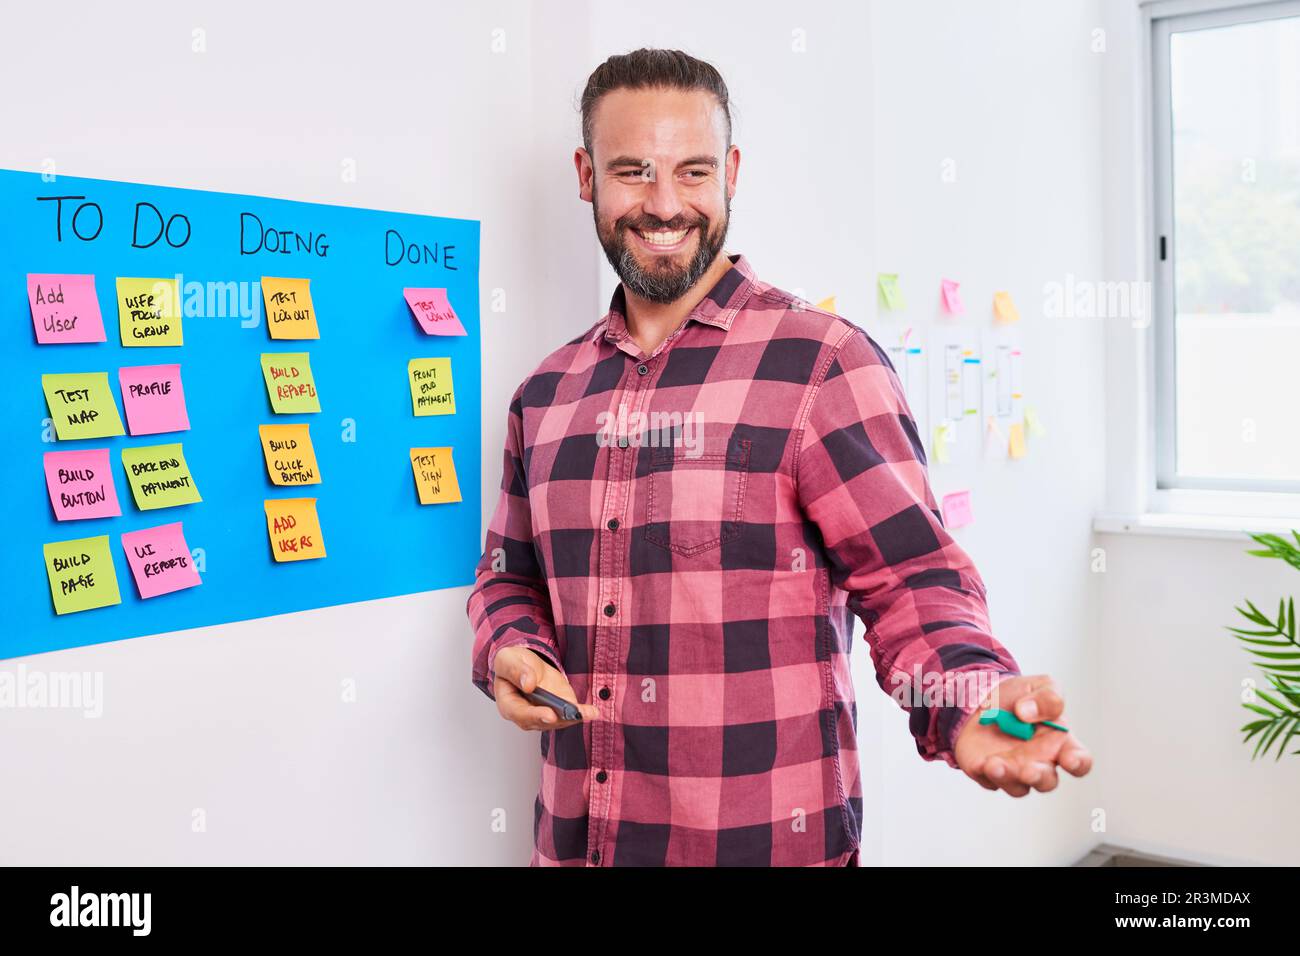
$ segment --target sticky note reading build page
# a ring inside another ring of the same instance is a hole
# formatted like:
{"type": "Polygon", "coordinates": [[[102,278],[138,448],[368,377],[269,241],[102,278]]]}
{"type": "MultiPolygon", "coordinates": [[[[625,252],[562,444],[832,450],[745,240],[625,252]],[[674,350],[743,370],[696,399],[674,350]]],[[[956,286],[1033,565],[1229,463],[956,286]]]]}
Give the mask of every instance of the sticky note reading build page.
{"type": "Polygon", "coordinates": [[[44,555],[55,611],[59,615],[119,604],[121,600],[113,562],[109,547],[109,539],[107,535],[67,541],[44,544],[44,555]]]}
{"type": "Polygon", "coordinates": [[[309,432],[309,425],[305,424],[259,425],[259,432],[270,479],[275,485],[286,486],[316,484],[322,482],[309,432]]]}
{"type": "Polygon", "coordinates": [[[287,414],[319,412],[320,407],[308,353],[262,353],[261,358],[264,377],[273,410],[278,414],[287,414]]]}
{"type": "Polygon", "coordinates": [[[318,326],[311,295],[309,279],[262,277],[261,282],[269,334],[272,339],[284,339],[299,340],[320,338],[318,326]]]}
{"type": "Polygon", "coordinates": [[[72,275],[28,274],[27,279],[29,301],[37,340],[41,344],[105,342],[106,336],[96,291],[94,275],[72,275]]]}
{"type": "Polygon", "coordinates": [[[184,457],[181,443],[151,446],[122,448],[122,458],[137,507],[144,511],[199,502],[201,498],[184,457]]]}
{"type": "Polygon", "coordinates": [[[433,448],[411,448],[410,455],[421,505],[462,501],[452,457],[452,447],[437,447],[433,448]]]}
{"type": "Polygon", "coordinates": [[[264,502],[269,538],[274,559],[278,562],[296,561],[317,558],[325,558],[326,554],[316,509],[316,498],[298,498],[294,499],[269,499],[264,502]]]}
{"type": "Polygon", "coordinates": [[[116,436],[125,434],[106,372],[42,374],[42,386],[57,436],[59,441],[116,436]]]}
{"type": "Polygon", "coordinates": [[[48,452],[44,454],[44,468],[49,496],[57,520],[62,521],[117,516],[121,514],[107,448],[48,452]]]}
{"type": "Polygon", "coordinates": [[[123,346],[182,346],[181,304],[177,279],[119,277],[116,282],[118,298],[121,341],[123,346]]]}

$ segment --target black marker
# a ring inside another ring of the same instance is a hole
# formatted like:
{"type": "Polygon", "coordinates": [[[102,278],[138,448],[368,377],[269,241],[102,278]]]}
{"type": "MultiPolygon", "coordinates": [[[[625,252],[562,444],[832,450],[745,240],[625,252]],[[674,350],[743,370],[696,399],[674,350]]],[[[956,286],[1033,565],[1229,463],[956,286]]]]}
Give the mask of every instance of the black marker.
{"type": "Polygon", "coordinates": [[[550,706],[562,720],[582,720],[581,712],[576,705],[550,692],[538,687],[532,692],[522,692],[534,704],[540,706],[550,706]]]}

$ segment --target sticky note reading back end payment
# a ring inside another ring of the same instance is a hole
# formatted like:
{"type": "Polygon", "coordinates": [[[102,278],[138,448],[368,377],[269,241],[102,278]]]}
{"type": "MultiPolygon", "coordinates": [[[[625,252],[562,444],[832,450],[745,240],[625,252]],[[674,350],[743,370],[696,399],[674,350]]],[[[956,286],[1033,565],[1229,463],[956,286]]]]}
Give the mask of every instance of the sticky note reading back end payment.
{"type": "Polygon", "coordinates": [[[429,335],[449,335],[462,336],[467,334],[458,316],[448,300],[447,290],[443,288],[406,288],[403,293],[411,310],[424,332],[429,335]]]}
{"type": "Polygon", "coordinates": [[[106,335],[95,286],[95,275],[28,274],[27,279],[29,301],[37,340],[41,344],[106,342],[106,335]]]}
{"type": "Polygon", "coordinates": [[[107,535],[44,544],[44,556],[55,612],[60,615],[120,604],[121,600],[114,566],[107,535]]]}
{"type": "Polygon", "coordinates": [[[292,499],[268,499],[264,501],[268,532],[273,556],[276,562],[287,562],[326,557],[316,506],[317,498],[296,498],[292,499]]]}
{"type": "Polygon", "coordinates": [[[143,511],[201,502],[201,498],[193,480],[180,443],[162,445],[123,447],[122,458],[137,507],[143,511]]]}
{"type": "Polygon", "coordinates": [[[58,441],[116,436],[125,434],[122,423],[106,372],[50,374],[42,375],[41,381],[58,441]]]}
{"type": "Polygon", "coordinates": [[[272,339],[304,340],[320,338],[310,287],[310,279],[264,277],[261,281],[269,334],[272,339]]]}
{"type": "Polygon", "coordinates": [[[320,406],[311,368],[309,352],[297,353],[262,353],[261,360],[264,377],[273,410],[278,414],[287,414],[321,412],[320,406]]]}

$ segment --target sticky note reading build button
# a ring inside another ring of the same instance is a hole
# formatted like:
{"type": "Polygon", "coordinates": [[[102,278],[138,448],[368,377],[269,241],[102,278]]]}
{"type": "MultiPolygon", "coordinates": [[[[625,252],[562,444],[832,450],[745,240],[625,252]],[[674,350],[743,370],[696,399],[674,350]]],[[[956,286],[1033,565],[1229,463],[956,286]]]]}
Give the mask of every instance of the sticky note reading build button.
{"type": "Polygon", "coordinates": [[[118,299],[121,342],[123,346],[183,346],[179,289],[177,279],[119,277],[116,281],[118,299]]]}
{"type": "Polygon", "coordinates": [[[318,326],[311,295],[309,279],[262,277],[261,281],[269,334],[272,339],[304,340],[320,338],[318,326]]]}
{"type": "Polygon", "coordinates": [[[196,586],[202,583],[183,534],[182,524],[178,522],[157,527],[123,533],[121,537],[123,547],[140,595],[144,599],[196,586]]]}
{"type": "Polygon", "coordinates": [[[42,374],[42,386],[57,436],[59,441],[122,435],[124,430],[106,372],[42,374]]]}
{"type": "Polygon", "coordinates": [[[44,555],[55,611],[59,615],[113,605],[121,603],[113,560],[109,548],[109,539],[107,535],[67,541],[44,544],[44,555]]]}
{"type": "Polygon", "coordinates": [[[320,406],[312,372],[310,366],[310,354],[304,353],[262,353],[261,360],[265,381],[273,410],[278,414],[320,412],[320,406]]]}
{"type": "Polygon", "coordinates": [[[455,407],[450,358],[411,359],[408,368],[413,405],[413,411],[416,416],[454,414],[455,407]]]}
{"type": "Polygon", "coordinates": [[[137,507],[143,511],[200,502],[200,497],[183,454],[182,444],[176,443],[142,447],[127,447],[122,449],[122,458],[137,507]]]}
{"type": "Polygon", "coordinates": [[[409,451],[421,505],[462,501],[454,466],[451,447],[413,448],[409,451]]]}
{"type": "Polygon", "coordinates": [[[259,431],[269,476],[274,485],[286,486],[315,484],[321,483],[321,479],[309,432],[309,425],[305,424],[259,425],[259,431]]]}
{"type": "Polygon", "coordinates": [[[106,336],[96,291],[94,275],[28,274],[27,279],[29,301],[37,340],[41,344],[105,342],[106,336]]]}
{"type": "Polygon", "coordinates": [[[268,499],[264,502],[269,538],[274,559],[278,562],[297,561],[325,557],[326,553],[317,514],[315,498],[297,498],[293,499],[268,499]]]}
{"type": "Polygon", "coordinates": [[[62,521],[117,516],[121,514],[107,448],[48,452],[44,454],[44,468],[49,496],[57,520],[62,521]]]}

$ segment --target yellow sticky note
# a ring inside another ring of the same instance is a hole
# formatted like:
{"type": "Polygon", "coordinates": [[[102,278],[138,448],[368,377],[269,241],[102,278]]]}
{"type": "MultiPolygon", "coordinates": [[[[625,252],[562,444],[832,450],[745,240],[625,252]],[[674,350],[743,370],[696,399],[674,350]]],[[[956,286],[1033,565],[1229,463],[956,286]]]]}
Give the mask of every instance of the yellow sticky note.
{"type": "Polygon", "coordinates": [[[933,456],[936,463],[946,463],[950,460],[947,446],[949,439],[950,427],[944,423],[934,427],[932,446],[933,456]]]}
{"type": "Polygon", "coordinates": [[[318,326],[311,295],[309,279],[269,277],[264,276],[261,280],[268,330],[272,339],[287,339],[296,340],[320,338],[318,326]]]}
{"type": "Polygon", "coordinates": [[[455,414],[455,407],[450,358],[415,358],[409,361],[408,371],[414,415],[421,416],[455,414]]]}
{"type": "Polygon", "coordinates": [[[1019,321],[1019,314],[1009,292],[999,291],[994,293],[994,308],[996,319],[1001,322],[1007,323],[1019,321]]]}
{"type": "Polygon", "coordinates": [[[259,432],[269,476],[273,484],[281,486],[292,486],[322,483],[309,432],[309,424],[305,424],[259,425],[259,432]]]}
{"type": "Polygon", "coordinates": [[[421,504],[458,502],[462,500],[453,461],[451,447],[410,448],[410,456],[421,504]]]}
{"type": "Polygon", "coordinates": [[[273,410],[278,414],[312,413],[321,411],[310,363],[310,353],[261,353],[261,361],[264,378],[273,410]]]}
{"type": "Polygon", "coordinates": [[[892,311],[903,310],[906,306],[897,274],[879,273],[878,278],[878,288],[885,307],[892,311]]]}
{"type": "Polygon", "coordinates": [[[150,510],[200,502],[202,500],[185,459],[181,442],[161,445],[123,447],[122,459],[137,507],[142,510],[150,510]]]}
{"type": "Polygon", "coordinates": [[[835,296],[830,296],[817,303],[816,308],[829,312],[835,313],[835,296]]]}
{"type": "Polygon", "coordinates": [[[278,562],[284,562],[323,558],[326,554],[316,508],[317,498],[296,498],[292,499],[268,499],[264,501],[269,539],[274,559],[278,562]]]}
{"type": "Polygon", "coordinates": [[[179,285],[177,279],[118,277],[116,281],[121,342],[123,346],[183,346],[182,323],[182,305],[179,292],[179,285]]]}
{"type": "Polygon", "coordinates": [[[1009,456],[1014,459],[1023,458],[1026,453],[1025,437],[1023,424],[1019,422],[1014,422],[1009,427],[1009,456]]]}
{"type": "Polygon", "coordinates": [[[44,544],[44,556],[55,612],[59,615],[119,604],[121,600],[108,535],[44,544]]]}
{"type": "Polygon", "coordinates": [[[1046,430],[1036,413],[1035,409],[1031,406],[1026,406],[1024,410],[1024,423],[1030,435],[1034,437],[1041,437],[1046,434],[1046,430]]]}
{"type": "Polygon", "coordinates": [[[43,374],[41,382],[58,441],[124,435],[123,424],[108,379],[107,372],[43,374]]]}

